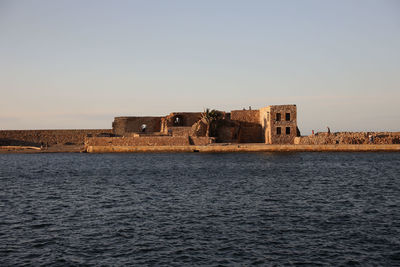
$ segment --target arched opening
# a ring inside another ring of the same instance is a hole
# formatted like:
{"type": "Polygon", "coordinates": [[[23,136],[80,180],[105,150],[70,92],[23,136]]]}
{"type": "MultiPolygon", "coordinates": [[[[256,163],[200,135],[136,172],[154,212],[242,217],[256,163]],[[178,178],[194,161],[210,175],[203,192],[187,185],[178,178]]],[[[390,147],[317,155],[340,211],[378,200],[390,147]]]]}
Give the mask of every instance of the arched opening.
{"type": "Polygon", "coordinates": [[[184,125],[183,121],[183,117],[180,115],[175,115],[173,118],[173,126],[182,126],[184,125]]]}

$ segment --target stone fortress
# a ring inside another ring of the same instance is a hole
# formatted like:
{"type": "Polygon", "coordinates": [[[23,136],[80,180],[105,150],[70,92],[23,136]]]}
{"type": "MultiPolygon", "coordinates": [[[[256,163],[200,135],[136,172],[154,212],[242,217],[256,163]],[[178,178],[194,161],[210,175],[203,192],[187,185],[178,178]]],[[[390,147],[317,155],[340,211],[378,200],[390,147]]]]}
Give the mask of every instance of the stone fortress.
{"type": "Polygon", "coordinates": [[[251,109],[233,110],[231,112],[215,111],[219,118],[209,122],[205,119],[204,112],[173,112],[166,116],[152,117],[115,117],[111,129],[43,130],[0,130],[0,146],[15,146],[56,147],[81,146],[115,147],[166,146],[174,147],[183,146],[200,146],[221,144],[235,144],[283,145],[340,145],[371,144],[371,136],[373,136],[373,144],[400,144],[400,132],[339,132],[333,133],[321,132],[307,136],[301,136],[297,123],[297,105],[272,105],[255,110],[251,109]]]}
{"type": "Polygon", "coordinates": [[[110,137],[88,138],[86,142],[90,145],[112,144],[111,145],[156,145],[204,145],[214,143],[255,143],[278,144],[293,144],[295,137],[299,136],[299,131],[297,127],[297,114],[296,105],[276,105],[267,107],[257,110],[234,110],[228,113],[227,112],[217,111],[220,115],[219,119],[210,123],[210,134],[207,136],[207,123],[202,116],[202,112],[175,112],[163,117],[116,117],[112,125],[114,137],[110,137]]]}

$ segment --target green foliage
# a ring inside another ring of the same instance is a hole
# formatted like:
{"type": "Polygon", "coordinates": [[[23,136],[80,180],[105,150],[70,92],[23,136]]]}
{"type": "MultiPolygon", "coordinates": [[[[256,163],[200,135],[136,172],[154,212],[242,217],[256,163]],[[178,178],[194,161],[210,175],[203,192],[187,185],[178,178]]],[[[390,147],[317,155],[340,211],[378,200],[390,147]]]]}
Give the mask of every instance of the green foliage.
{"type": "Polygon", "coordinates": [[[202,118],[205,122],[210,123],[214,121],[216,121],[222,119],[223,115],[223,113],[215,109],[211,110],[208,107],[202,114],[202,118]]]}
{"type": "Polygon", "coordinates": [[[213,124],[215,129],[216,122],[217,122],[223,118],[223,114],[221,111],[215,110],[216,109],[211,110],[208,108],[202,113],[201,118],[206,124],[207,126],[206,136],[209,137],[210,135],[210,129],[212,124],[213,124]]]}

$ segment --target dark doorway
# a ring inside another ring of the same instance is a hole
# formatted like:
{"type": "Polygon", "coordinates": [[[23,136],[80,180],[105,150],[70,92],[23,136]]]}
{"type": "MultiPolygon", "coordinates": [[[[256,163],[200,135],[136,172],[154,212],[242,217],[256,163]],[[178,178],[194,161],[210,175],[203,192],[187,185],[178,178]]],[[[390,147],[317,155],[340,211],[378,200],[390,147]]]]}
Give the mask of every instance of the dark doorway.
{"type": "Polygon", "coordinates": [[[181,126],[185,125],[183,123],[183,117],[181,115],[177,115],[173,117],[173,126],[181,126]]]}

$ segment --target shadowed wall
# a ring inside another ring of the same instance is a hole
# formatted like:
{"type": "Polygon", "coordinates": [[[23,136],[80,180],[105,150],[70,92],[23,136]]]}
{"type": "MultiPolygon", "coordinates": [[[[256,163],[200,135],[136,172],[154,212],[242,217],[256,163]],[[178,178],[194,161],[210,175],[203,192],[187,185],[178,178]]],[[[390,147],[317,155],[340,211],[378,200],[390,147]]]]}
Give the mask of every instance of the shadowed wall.
{"type": "Polygon", "coordinates": [[[114,134],[123,136],[129,133],[141,132],[142,128],[142,125],[145,124],[146,126],[146,132],[150,133],[155,132],[160,132],[161,126],[161,117],[115,117],[112,125],[114,134]]]}
{"type": "Polygon", "coordinates": [[[36,146],[45,145],[68,144],[83,145],[85,137],[89,135],[95,136],[103,133],[108,134],[112,133],[112,129],[77,129],[75,130],[4,130],[0,131],[0,145],[4,146],[9,145],[13,146],[13,145],[36,146]]]}

